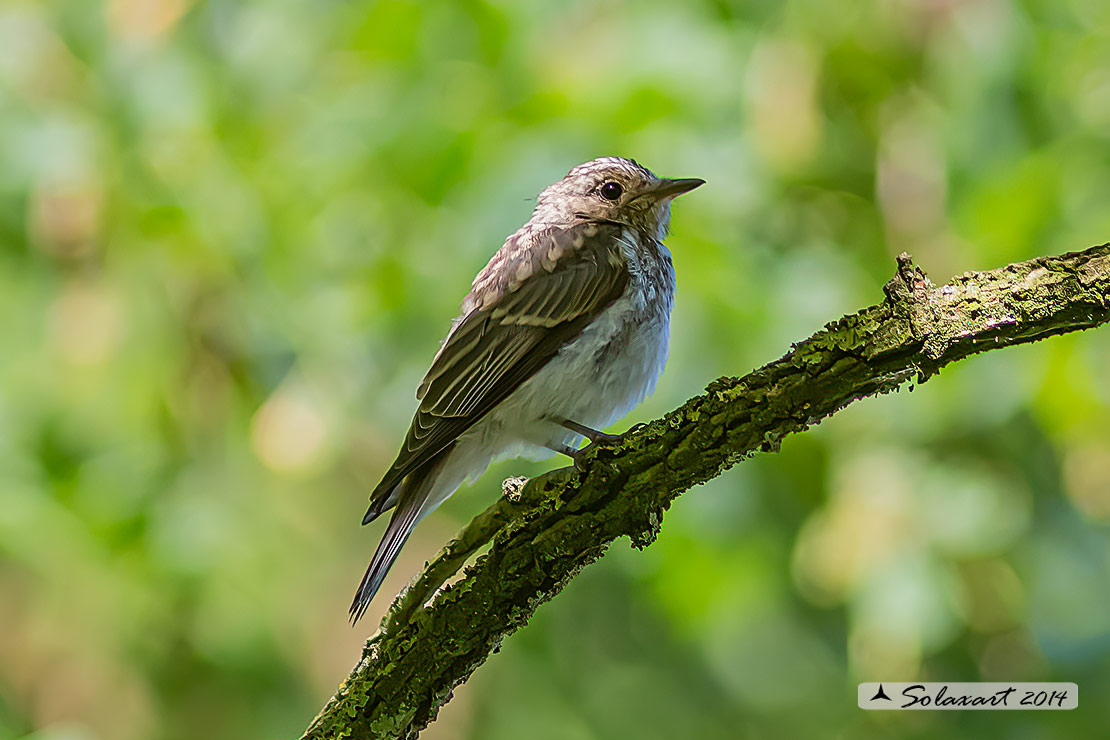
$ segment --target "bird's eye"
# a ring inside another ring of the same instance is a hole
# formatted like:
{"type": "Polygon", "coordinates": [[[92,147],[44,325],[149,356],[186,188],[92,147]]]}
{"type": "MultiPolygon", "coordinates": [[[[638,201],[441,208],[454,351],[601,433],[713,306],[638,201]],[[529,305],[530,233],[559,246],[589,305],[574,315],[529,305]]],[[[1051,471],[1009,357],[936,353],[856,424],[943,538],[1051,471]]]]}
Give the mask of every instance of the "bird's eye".
{"type": "Polygon", "coordinates": [[[616,201],[622,195],[623,189],[619,183],[612,181],[608,181],[601,186],[600,191],[601,196],[610,201],[616,201]]]}

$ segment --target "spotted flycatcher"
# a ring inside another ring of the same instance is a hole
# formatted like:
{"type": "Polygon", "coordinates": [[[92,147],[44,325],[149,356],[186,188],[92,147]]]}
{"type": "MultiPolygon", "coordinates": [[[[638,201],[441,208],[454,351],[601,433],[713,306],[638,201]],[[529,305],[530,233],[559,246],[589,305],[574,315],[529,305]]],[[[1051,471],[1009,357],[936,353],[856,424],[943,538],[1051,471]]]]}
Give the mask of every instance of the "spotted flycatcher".
{"type": "Polygon", "coordinates": [[[604,157],[579,165],[540,194],[531,219],[510,237],[475,279],[457,317],[416,394],[420,404],[396,460],[373,491],[363,524],[396,507],[349,610],[354,621],[362,616],[415,525],[466,482],[480,476],[494,459],[513,454],[542,458],[560,453],[575,457],[584,438],[597,442],[613,439],[597,431],[624,415],[652,391],[665,363],[676,280],[670,254],[662,242],[668,231],[671,199],[704,184],[702,179],[661,179],[631,159],[604,157]]]}

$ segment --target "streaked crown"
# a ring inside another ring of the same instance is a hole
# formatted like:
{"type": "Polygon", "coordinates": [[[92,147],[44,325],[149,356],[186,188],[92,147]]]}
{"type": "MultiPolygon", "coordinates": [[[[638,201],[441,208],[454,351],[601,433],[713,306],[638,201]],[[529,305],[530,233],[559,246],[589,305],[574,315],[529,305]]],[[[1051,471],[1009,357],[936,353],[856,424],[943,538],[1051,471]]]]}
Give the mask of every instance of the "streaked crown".
{"type": "Polygon", "coordinates": [[[563,178],[540,193],[531,223],[568,224],[584,220],[594,220],[620,223],[639,230],[649,237],[661,240],[666,235],[670,217],[670,202],[676,196],[700,185],[704,181],[695,179],[675,180],[660,178],[634,160],[620,157],[601,157],[576,166],[563,178]]]}

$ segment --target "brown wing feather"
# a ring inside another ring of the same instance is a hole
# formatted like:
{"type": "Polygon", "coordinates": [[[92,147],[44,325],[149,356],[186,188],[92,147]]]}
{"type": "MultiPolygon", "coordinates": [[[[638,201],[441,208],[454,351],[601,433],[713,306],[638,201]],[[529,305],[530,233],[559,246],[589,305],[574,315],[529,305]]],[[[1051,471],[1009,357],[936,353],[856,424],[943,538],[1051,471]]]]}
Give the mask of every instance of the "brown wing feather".
{"type": "Polygon", "coordinates": [[[554,229],[538,234],[522,231],[510,238],[479,277],[463,305],[471,310],[454,326],[417,392],[421,402],[397,458],[372,494],[367,522],[393,504],[388,497],[405,476],[426,464],[548,362],[563,345],[578,335],[587,323],[623,293],[628,280],[628,270],[617,240],[619,225],[584,223],[568,228],[554,229]],[[534,240],[522,242],[526,233],[534,240]]]}

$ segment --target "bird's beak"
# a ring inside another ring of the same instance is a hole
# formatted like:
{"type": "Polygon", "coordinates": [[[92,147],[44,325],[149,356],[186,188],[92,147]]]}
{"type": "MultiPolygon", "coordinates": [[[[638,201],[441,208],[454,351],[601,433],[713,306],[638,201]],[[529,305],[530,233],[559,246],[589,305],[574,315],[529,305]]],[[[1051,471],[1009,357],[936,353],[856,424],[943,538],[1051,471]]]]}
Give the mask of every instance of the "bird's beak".
{"type": "Polygon", "coordinates": [[[688,192],[704,184],[704,180],[697,178],[685,178],[681,179],[662,179],[649,191],[651,196],[658,200],[669,199],[688,192]]]}

